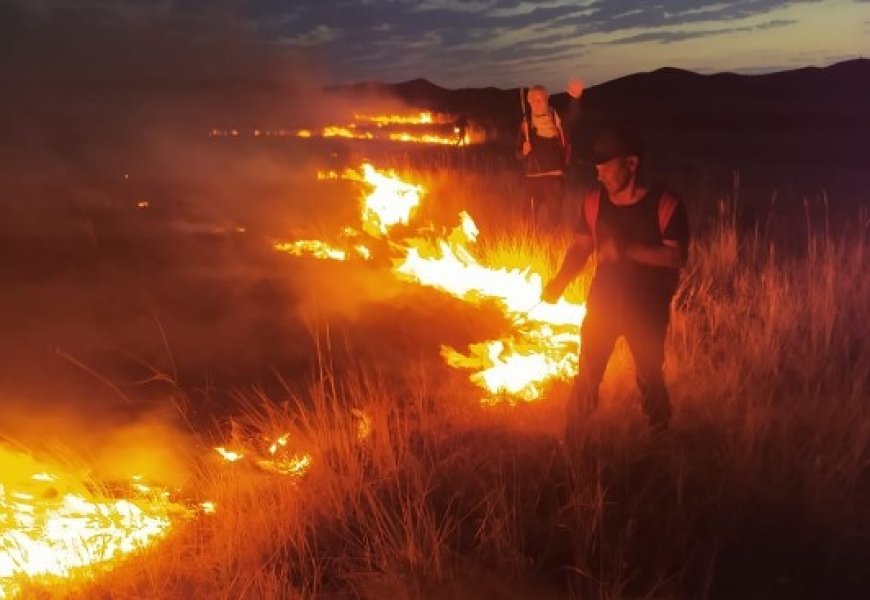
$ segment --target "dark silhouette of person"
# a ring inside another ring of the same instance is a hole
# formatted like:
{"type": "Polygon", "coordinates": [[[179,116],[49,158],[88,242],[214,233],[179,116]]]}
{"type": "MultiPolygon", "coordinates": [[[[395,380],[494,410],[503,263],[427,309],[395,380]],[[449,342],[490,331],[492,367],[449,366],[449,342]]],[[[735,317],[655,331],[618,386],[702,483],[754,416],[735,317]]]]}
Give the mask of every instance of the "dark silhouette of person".
{"type": "Polygon", "coordinates": [[[572,81],[567,88],[571,100],[566,114],[562,117],[549,103],[549,95],[545,86],[537,85],[531,87],[525,97],[531,110],[526,110],[518,132],[516,148],[516,157],[525,161],[525,176],[530,215],[534,228],[556,229],[562,225],[563,219],[565,188],[565,174],[571,160],[571,131],[579,119],[580,101],[584,86],[578,81],[572,81]]]}
{"type": "Polygon", "coordinates": [[[670,317],[670,304],[679,282],[680,271],[688,258],[689,228],[685,206],[677,196],[660,185],[646,185],[637,178],[643,150],[635,136],[607,128],[595,139],[591,160],[595,164],[600,185],[586,193],[572,244],[568,248],[558,273],[543,289],[542,300],[555,303],[594,252],[597,269],[592,280],[586,305],[587,312],[581,328],[581,349],[578,373],[574,382],[568,408],[567,434],[569,438],[583,414],[597,407],[599,387],[616,340],[622,335],[626,340],[634,361],[643,410],[652,429],[657,432],[667,429],[671,416],[670,398],[663,378],[664,344],[670,317]]]}

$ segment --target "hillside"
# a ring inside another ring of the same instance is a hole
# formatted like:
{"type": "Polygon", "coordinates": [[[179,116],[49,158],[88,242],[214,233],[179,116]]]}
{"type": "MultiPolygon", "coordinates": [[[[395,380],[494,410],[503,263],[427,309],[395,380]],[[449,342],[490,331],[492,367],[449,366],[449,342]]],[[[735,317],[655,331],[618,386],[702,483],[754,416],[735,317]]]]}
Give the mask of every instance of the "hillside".
{"type": "MultiPolygon", "coordinates": [[[[677,153],[690,152],[713,156],[730,156],[746,152],[761,156],[784,152],[799,160],[836,161],[870,165],[870,152],[865,141],[870,135],[870,59],[856,59],[821,68],[806,68],[761,75],[742,75],[731,73],[704,75],[673,68],[662,68],[651,72],[634,74],[588,88],[584,96],[585,126],[588,133],[603,123],[614,122],[632,126],[645,133],[653,144],[677,153]]],[[[520,116],[518,89],[476,88],[452,90],[439,87],[423,78],[395,84],[366,83],[330,88],[331,92],[358,97],[385,95],[396,97],[411,105],[467,116],[491,126],[509,138],[520,116]]],[[[563,92],[552,95],[552,103],[558,107],[568,100],[563,92]]]]}

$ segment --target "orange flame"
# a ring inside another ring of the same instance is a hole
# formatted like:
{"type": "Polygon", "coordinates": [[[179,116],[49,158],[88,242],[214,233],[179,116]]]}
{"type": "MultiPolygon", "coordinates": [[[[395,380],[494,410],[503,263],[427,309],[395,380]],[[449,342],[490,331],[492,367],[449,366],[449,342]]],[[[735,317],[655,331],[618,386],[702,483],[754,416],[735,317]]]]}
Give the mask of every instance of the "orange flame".
{"type": "Polygon", "coordinates": [[[425,190],[422,186],[405,183],[391,172],[386,173],[377,171],[374,167],[367,163],[362,166],[364,179],[374,190],[364,197],[362,211],[363,229],[372,236],[386,235],[391,227],[400,224],[408,224],[414,210],[419,206],[421,195],[425,190]]]}
{"type": "MultiPolygon", "coordinates": [[[[342,179],[362,182],[369,191],[362,194],[360,211],[361,226],[366,235],[376,238],[384,238],[394,226],[409,223],[426,189],[422,186],[405,183],[391,171],[379,171],[369,164],[364,162],[360,172],[348,168],[341,175],[334,171],[322,171],[317,173],[318,180],[331,180],[342,179]]],[[[310,256],[315,258],[342,261],[348,260],[351,255],[367,260],[371,259],[372,251],[363,243],[353,241],[361,235],[359,231],[347,226],[342,233],[346,241],[351,240],[344,248],[319,240],[278,241],[272,245],[275,250],[299,256],[310,256]]]]}
{"type": "Polygon", "coordinates": [[[356,139],[372,139],[374,138],[373,134],[366,132],[357,132],[352,130],[352,128],[337,126],[326,126],[321,132],[322,137],[328,138],[331,137],[338,137],[356,139]]]}
{"type": "Polygon", "coordinates": [[[332,246],[319,240],[301,240],[294,242],[279,242],[272,245],[276,250],[298,256],[307,255],[322,259],[329,259],[343,261],[347,259],[347,253],[343,250],[332,246]]]}
{"type": "Polygon", "coordinates": [[[407,132],[401,132],[399,133],[390,133],[389,140],[396,141],[415,143],[450,145],[465,144],[469,143],[469,139],[467,135],[461,141],[454,137],[446,137],[433,134],[415,134],[407,132]]]}
{"type": "MultiPolygon", "coordinates": [[[[324,138],[341,138],[363,140],[383,140],[406,143],[462,146],[485,141],[486,136],[484,128],[472,126],[469,131],[464,132],[457,126],[449,127],[456,121],[455,117],[448,114],[422,111],[414,114],[367,114],[357,113],[353,115],[353,122],[346,125],[330,124],[319,128],[285,129],[254,128],[248,131],[254,138],[294,136],[300,138],[311,138],[316,136],[324,138]],[[396,127],[401,127],[402,131],[395,131],[396,127]]],[[[235,129],[212,128],[208,135],[213,138],[236,138],[248,135],[248,133],[235,129]]]]}
{"type": "Polygon", "coordinates": [[[168,491],[143,483],[140,477],[134,477],[127,485],[129,499],[113,499],[96,493],[74,476],[39,461],[24,453],[0,447],[0,463],[4,464],[0,479],[0,598],[16,596],[25,580],[50,580],[57,577],[92,576],[98,566],[111,564],[126,555],[143,549],[166,536],[177,518],[190,516],[190,510],[169,500],[168,491]]]}
{"type": "MultiPolygon", "coordinates": [[[[585,315],[585,305],[561,299],[555,304],[541,302],[542,279],[540,274],[525,270],[494,267],[482,264],[472,251],[478,232],[477,226],[467,212],[461,212],[459,224],[445,237],[432,240],[422,238],[391,240],[391,248],[400,254],[394,261],[394,273],[401,278],[438,289],[468,302],[495,301],[512,327],[504,338],[472,344],[467,355],[448,347],[442,348],[442,356],[453,367],[474,370],[470,379],[489,393],[483,403],[532,401],[541,397],[547,382],[553,379],[569,379],[576,374],[580,343],[579,326],[585,315]]],[[[380,173],[369,164],[363,164],[364,181],[375,189],[365,197],[362,214],[363,228],[373,236],[388,235],[390,227],[386,224],[408,223],[425,189],[402,181],[393,174],[380,173]]],[[[359,179],[354,171],[347,170],[344,178],[359,179]]],[[[337,258],[321,253],[320,258],[337,258]]]]}
{"type": "Polygon", "coordinates": [[[481,369],[470,377],[476,384],[503,398],[483,400],[488,403],[513,397],[528,401],[538,399],[543,391],[542,384],[552,378],[569,378],[576,373],[579,344],[579,324],[585,315],[585,306],[561,299],[555,305],[541,302],[542,280],[540,275],[526,270],[486,267],[477,260],[469,247],[476,239],[477,228],[470,216],[463,211],[460,223],[447,238],[430,242],[426,240],[410,240],[405,257],[397,262],[394,269],[397,274],[418,283],[437,288],[458,298],[475,303],[485,299],[496,300],[505,315],[514,325],[509,338],[474,344],[468,357],[448,347],[442,348],[442,354],[451,366],[481,369]]]}
{"type": "Polygon", "coordinates": [[[289,433],[284,433],[273,440],[266,439],[264,449],[248,448],[244,451],[231,451],[223,447],[216,447],[215,451],[227,462],[239,462],[249,457],[252,464],[263,470],[279,474],[300,477],[308,471],[314,461],[308,452],[291,453],[288,448],[289,433]]]}
{"type": "Polygon", "coordinates": [[[412,115],[371,115],[355,114],[353,118],[357,121],[374,123],[379,126],[394,125],[430,125],[434,123],[446,123],[450,122],[450,118],[446,115],[440,115],[434,116],[429,110],[412,115]]]}

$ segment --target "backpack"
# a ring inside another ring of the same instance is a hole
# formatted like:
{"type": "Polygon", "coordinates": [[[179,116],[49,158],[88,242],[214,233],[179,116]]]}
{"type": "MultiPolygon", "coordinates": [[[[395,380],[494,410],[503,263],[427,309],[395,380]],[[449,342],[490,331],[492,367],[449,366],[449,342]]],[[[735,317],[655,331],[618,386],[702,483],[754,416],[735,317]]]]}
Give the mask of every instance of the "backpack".
{"type": "MultiPolygon", "coordinates": [[[[678,204],[677,198],[669,192],[661,188],[654,188],[653,193],[657,195],[656,201],[658,202],[657,210],[659,233],[662,237],[678,204]]],[[[599,211],[601,195],[603,189],[600,185],[597,189],[586,194],[584,200],[584,214],[594,240],[596,234],[597,215],[599,211]]]]}

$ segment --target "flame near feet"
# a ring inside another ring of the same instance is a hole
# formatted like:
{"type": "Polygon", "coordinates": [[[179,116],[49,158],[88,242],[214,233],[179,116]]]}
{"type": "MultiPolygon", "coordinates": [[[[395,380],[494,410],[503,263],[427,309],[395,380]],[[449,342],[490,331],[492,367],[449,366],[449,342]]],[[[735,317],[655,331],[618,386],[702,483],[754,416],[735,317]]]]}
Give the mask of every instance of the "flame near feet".
{"type": "MultiPolygon", "coordinates": [[[[393,172],[379,171],[369,164],[363,164],[360,172],[348,169],[340,178],[360,181],[366,190],[361,199],[361,220],[363,232],[372,238],[388,240],[392,252],[393,274],[404,280],[435,288],[472,304],[494,301],[512,327],[502,338],[472,344],[466,354],[449,347],[442,347],[442,356],[451,367],[473,370],[470,380],[488,392],[482,402],[486,404],[537,400],[541,397],[548,382],[555,379],[568,380],[576,374],[580,342],[579,327],[585,315],[585,305],[561,299],[555,305],[542,302],[542,276],[530,269],[521,270],[483,264],[473,251],[479,228],[467,212],[460,213],[460,223],[444,236],[394,239],[389,236],[396,225],[410,223],[426,191],[424,187],[403,181],[393,172]]],[[[323,259],[347,260],[349,254],[319,239],[275,244],[276,249],[323,259]]],[[[361,234],[348,227],[345,232],[349,239],[355,239],[361,234]]],[[[359,244],[367,253],[357,252],[368,259],[372,252],[363,244],[359,244]]],[[[335,179],[337,174],[318,175],[320,179],[335,179]]]]}

